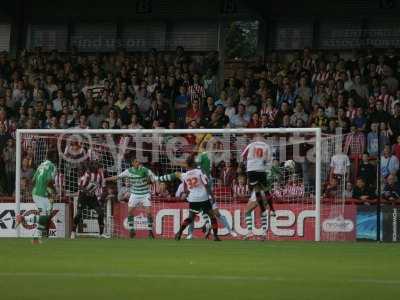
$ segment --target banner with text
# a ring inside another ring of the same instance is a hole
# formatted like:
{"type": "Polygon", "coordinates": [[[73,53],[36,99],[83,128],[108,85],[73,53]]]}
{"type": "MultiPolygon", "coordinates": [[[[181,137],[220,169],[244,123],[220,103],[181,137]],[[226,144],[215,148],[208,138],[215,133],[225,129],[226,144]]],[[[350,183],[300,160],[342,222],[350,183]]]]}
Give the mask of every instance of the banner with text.
{"type": "MultiPolygon", "coordinates": [[[[275,204],[277,218],[268,218],[268,231],[267,238],[271,240],[315,240],[315,215],[314,205],[310,204],[275,204]]],[[[189,215],[188,204],[182,201],[170,202],[157,201],[153,203],[153,216],[154,222],[153,227],[155,235],[161,238],[173,238],[181,223],[189,215]]],[[[339,240],[349,240],[354,241],[356,236],[355,229],[356,205],[345,205],[344,214],[336,214],[336,211],[325,205],[321,215],[321,234],[322,240],[327,239],[334,234],[339,240]]],[[[247,232],[245,221],[245,203],[232,203],[228,204],[219,204],[220,213],[225,216],[229,223],[239,235],[238,239],[241,239],[247,232]]],[[[126,203],[116,203],[114,206],[114,235],[126,237],[129,235],[127,221],[127,207],[126,203]]],[[[135,226],[138,238],[147,236],[147,219],[144,210],[139,208],[135,213],[135,226]]],[[[262,236],[263,232],[261,228],[260,219],[260,209],[255,209],[254,214],[253,232],[256,236],[262,236]]],[[[204,221],[200,215],[195,220],[195,226],[194,237],[201,239],[204,235],[200,229],[204,225],[204,221]]],[[[220,225],[219,235],[225,238],[233,239],[225,228],[220,225]]]]}
{"type": "MultiPolygon", "coordinates": [[[[52,217],[49,229],[49,237],[56,238],[64,238],[67,236],[69,225],[69,209],[67,204],[59,203],[55,203],[53,207],[52,217]]],[[[16,214],[16,207],[15,203],[0,203],[0,237],[17,237],[17,232],[15,220],[16,214]]],[[[20,225],[20,237],[32,237],[37,225],[27,222],[25,222],[20,225]]],[[[38,214],[35,205],[32,203],[21,203],[21,212],[27,219],[34,214],[38,214]]]]}

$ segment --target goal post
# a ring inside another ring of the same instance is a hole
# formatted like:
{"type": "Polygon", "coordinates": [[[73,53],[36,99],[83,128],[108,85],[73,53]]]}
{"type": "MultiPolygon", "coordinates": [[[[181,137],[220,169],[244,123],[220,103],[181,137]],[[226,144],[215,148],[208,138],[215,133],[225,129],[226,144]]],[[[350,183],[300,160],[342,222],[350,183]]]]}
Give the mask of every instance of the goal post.
{"type": "MultiPolygon", "coordinates": [[[[246,129],[230,129],[110,129],[106,130],[100,129],[17,129],[16,134],[16,172],[15,189],[16,213],[21,212],[21,203],[29,202],[28,196],[23,196],[24,192],[21,188],[21,173],[22,161],[26,151],[33,151],[34,167],[41,163],[49,147],[57,147],[60,159],[59,164],[64,170],[69,167],[65,155],[66,145],[71,136],[88,145],[84,147],[86,152],[85,157],[94,156],[90,158],[98,161],[107,172],[114,175],[121,171],[123,167],[122,159],[126,152],[140,149],[136,142],[147,142],[150,138],[154,144],[158,137],[164,139],[160,144],[160,148],[153,148],[145,151],[154,152],[161,157],[161,168],[163,172],[182,168],[179,164],[175,164],[168,160],[168,148],[172,145],[164,145],[165,137],[174,137],[208,135],[212,137],[223,137],[222,144],[232,145],[232,136],[241,142],[232,149],[225,149],[221,152],[229,151],[237,156],[242,149],[249,143],[252,137],[257,134],[272,138],[278,140],[278,136],[284,136],[289,137],[294,136],[309,137],[303,142],[312,145],[314,157],[314,178],[313,189],[309,194],[312,198],[315,222],[314,241],[321,241],[321,174],[325,172],[322,167],[322,134],[320,128],[268,128],[246,129]],[[129,142],[124,144],[123,142],[115,143],[115,137],[128,137],[129,142]],[[131,146],[132,142],[137,144],[131,146]],[[101,155],[101,160],[97,156],[101,155]],[[95,146],[90,145],[92,142],[95,146]]],[[[61,189],[59,199],[60,203],[67,193],[74,193],[74,188],[70,186],[66,189],[61,183],[61,189]]],[[[280,148],[294,147],[289,140],[285,143],[274,145],[277,152],[285,152],[280,148]]],[[[110,200],[106,206],[106,218],[112,219],[112,204],[110,200]]],[[[70,182],[79,180],[76,171],[73,175],[68,175],[69,185],[78,185],[70,182]]],[[[278,189],[285,187],[285,182],[280,182],[278,189]]],[[[224,201],[228,201],[230,196],[225,196],[224,201]]],[[[280,163],[285,161],[279,156],[280,163]]],[[[209,150],[216,153],[220,150],[209,150]]],[[[121,188],[119,183],[118,190],[121,188]]]]}

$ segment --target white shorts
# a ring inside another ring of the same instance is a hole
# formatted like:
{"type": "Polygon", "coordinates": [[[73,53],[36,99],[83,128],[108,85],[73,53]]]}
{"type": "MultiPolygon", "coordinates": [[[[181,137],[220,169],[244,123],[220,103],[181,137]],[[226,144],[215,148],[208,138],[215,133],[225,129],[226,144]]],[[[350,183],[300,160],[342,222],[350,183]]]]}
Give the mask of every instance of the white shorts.
{"type": "Polygon", "coordinates": [[[146,207],[151,207],[151,203],[150,201],[151,195],[149,194],[139,197],[134,195],[135,194],[131,194],[129,198],[128,205],[129,208],[141,206],[146,207]]]}
{"type": "Polygon", "coordinates": [[[35,195],[32,195],[32,198],[38,210],[39,210],[42,212],[48,213],[49,212],[52,210],[52,205],[50,201],[49,202],[49,198],[35,195]]]}
{"type": "Polygon", "coordinates": [[[257,202],[257,198],[255,193],[254,190],[251,194],[250,199],[249,197],[249,202],[257,202]]]}

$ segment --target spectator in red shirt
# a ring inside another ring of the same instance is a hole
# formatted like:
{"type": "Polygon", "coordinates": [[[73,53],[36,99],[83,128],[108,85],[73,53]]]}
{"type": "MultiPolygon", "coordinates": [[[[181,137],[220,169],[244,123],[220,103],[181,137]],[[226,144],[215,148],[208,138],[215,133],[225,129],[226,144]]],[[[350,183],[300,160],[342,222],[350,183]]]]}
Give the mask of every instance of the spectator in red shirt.
{"type": "Polygon", "coordinates": [[[393,145],[393,153],[399,160],[400,162],[400,136],[398,136],[397,139],[397,143],[393,145]]]}
{"type": "Polygon", "coordinates": [[[247,127],[250,128],[259,128],[261,124],[260,123],[260,118],[258,112],[254,112],[256,113],[253,113],[251,118],[250,122],[249,122],[247,127]]]}
{"type": "Polygon", "coordinates": [[[200,109],[199,100],[195,99],[194,101],[193,99],[190,109],[187,111],[186,116],[186,121],[187,127],[193,121],[195,121],[198,125],[201,121],[202,113],[200,109]]]}

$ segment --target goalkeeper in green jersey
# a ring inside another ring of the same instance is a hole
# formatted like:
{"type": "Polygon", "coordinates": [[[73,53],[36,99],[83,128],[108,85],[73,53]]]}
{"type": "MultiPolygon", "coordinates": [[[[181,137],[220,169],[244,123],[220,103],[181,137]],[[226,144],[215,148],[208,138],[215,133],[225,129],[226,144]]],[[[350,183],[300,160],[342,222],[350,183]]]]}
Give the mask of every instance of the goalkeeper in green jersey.
{"type": "Polygon", "coordinates": [[[135,209],[139,206],[143,206],[147,215],[148,233],[149,238],[154,239],[153,228],[153,218],[151,210],[151,201],[150,184],[155,181],[155,176],[151,170],[145,167],[140,164],[139,160],[133,158],[131,167],[127,169],[117,176],[110,177],[105,179],[107,181],[114,181],[120,178],[126,178],[129,180],[130,188],[130,195],[128,203],[128,223],[130,235],[132,239],[135,235],[135,230],[134,219],[135,209]]]}
{"type": "MultiPolygon", "coordinates": [[[[218,205],[213,195],[212,190],[212,181],[211,172],[212,166],[211,161],[207,152],[202,151],[197,154],[195,161],[199,169],[201,169],[204,174],[210,179],[208,183],[207,189],[210,196],[210,200],[214,214],[223,225],[233,237],[237,237],[237,234],[232,228],[229,224],[225,216],[221,214],[219,210],[218,205]]],[[[203,213],[203,218],[205,221],[204,230],[206,234],[207,239],[211,231],[211,227],[210,220],[207,214],[203,213]]],[[[187,239],[191,239],[193,236],[194,223],[189,224],[187,239]]]]}
{"type": "Polygon", "coordinates": [[[51,219],[52,205],[51,196],[55,193],[54,183],[54,179],[56,175],[56,168],[55,163],[57,159],[57,152],[50,150],[47,153],[46,160],[40,164],[33,176],[33,183],[32,198],[40,214],[32,216],[30,220],[26,220],[25,217],[19,214],[16,218],[16,224],[17,226],[23,222],[28,221],[37,224],[33,239],[33,243],[36,244],[41,243],[41,238],[47,234],[49,225],[51,219]]]}

